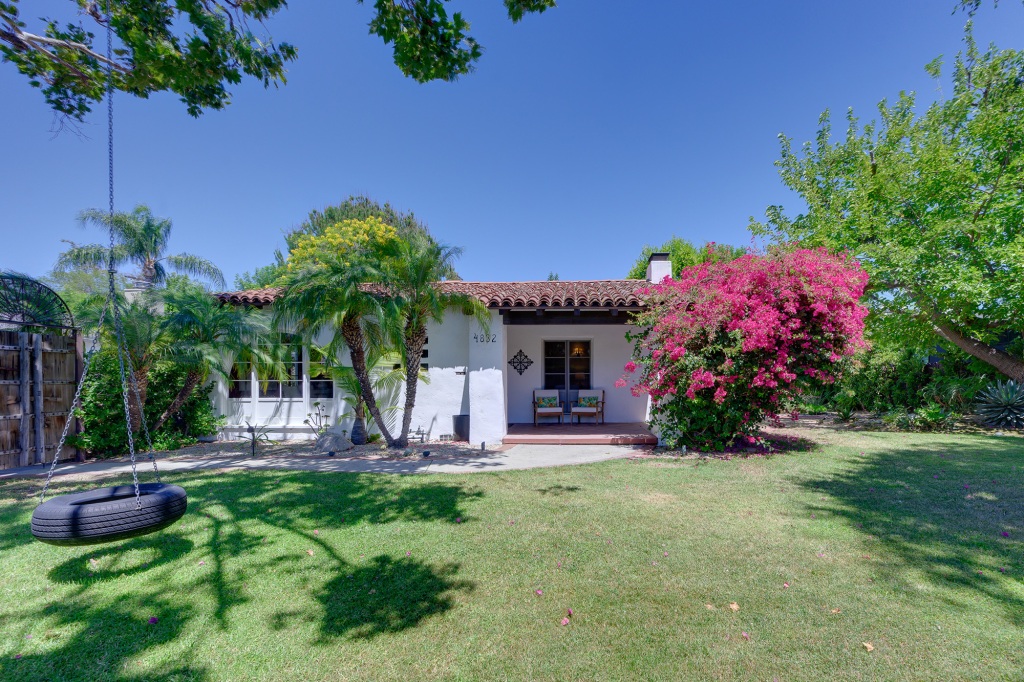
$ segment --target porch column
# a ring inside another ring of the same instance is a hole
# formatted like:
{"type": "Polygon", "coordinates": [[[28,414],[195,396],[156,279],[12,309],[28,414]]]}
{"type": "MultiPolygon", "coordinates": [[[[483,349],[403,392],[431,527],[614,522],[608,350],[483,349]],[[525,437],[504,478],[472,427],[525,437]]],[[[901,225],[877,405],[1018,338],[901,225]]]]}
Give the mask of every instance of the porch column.
{"type": "Polygon", "coordinates": [[[475,447],[479,447],[481,443],[486,443],[488,447],[499,445],[507,430],[505,371],[506,341],[505,328],[497,311],[491,311],[491,321],[487,331],[476,320],[470,321],[468,335],[469,357],[468,372],[470,428],[469,441],[475,447]]]}

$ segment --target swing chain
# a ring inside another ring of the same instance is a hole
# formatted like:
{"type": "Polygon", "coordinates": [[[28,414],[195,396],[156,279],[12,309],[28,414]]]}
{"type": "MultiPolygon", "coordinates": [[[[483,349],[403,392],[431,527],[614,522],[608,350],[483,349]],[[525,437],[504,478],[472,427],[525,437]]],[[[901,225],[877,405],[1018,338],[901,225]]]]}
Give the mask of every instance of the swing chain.
{"type": "MultiPolygon", "coordinates": [[[[142,429],[145,437],[145,441],[148,448],[147,453],[148,457],[152,463],[156,482],[160,483],[160,476],[157,466],[153,444],[146,420],[143,418],[141,422],[142,429]]],[[[142,402],[139,391],[132,361],[130,356],[126,354],[128,375],[132,390],[136,402],[139,406],[140,414],[143,414],[142,402]]]]}
{"type": "MultiPolygon", "coordinates": [[[[106,32],[107,42],[107,107],[108,129],[108,187],[109,231],[108,272],[108,295],[113,307],[115,332],[128,442],[137,507],[141,509],[141,496],[137,473],[135,448],[129,404],[128,383],[126,376],[125,359],[127,351],[124,341],[123,324],[117,302],[115,286],[115,268],[114,257],[115,245],[114,156],[113,94],[114,88],[113,52],[112,47],[113,37],[111,0],[106,1],[107,18],[106,32]]],[[[145,417],[139,400],[140,421],[144,423],[145,417]]]]}

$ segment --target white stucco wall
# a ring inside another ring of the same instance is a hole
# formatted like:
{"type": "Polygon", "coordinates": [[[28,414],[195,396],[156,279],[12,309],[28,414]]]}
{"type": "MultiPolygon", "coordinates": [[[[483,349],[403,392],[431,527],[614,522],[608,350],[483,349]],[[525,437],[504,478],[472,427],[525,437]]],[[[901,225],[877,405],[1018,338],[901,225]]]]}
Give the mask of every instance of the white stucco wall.
{"type": "Polygon", "coordinates": [[[507,431],[506,394],[506,330],[497,311],[492,310],[490,323],[486,328],[474,319],[469,325],[468,344],[469,348],[468,361],[470,423],[470,444],[499,444],[507,431]]]}
{"type": "Polygon", "coordinates": [[[508,337],[506,362],[521,349],[534,363],[521,375],[510,367],[508,373],[508,421],[512,423],[533,423],[533,389],[543,388],[543,341],[591,341],[592,373],[592,388],[605,390],[605,420],[609,422],[632,423],[645,421],[648,399],[633,397],[628,388],[614,388],[614,382],[623,375],[623,366],[631,358],[632,346],[624,337],[629,328],[625,325],[509,325],[504,328],[508,337]]]}
{"type": "Polygon", "coordinates": [[[467,336],[469,332],[470,318],[460,313],[449,312],[441,324],[432,323],[428,325],[428,357],[422,361],[428,365],[429,383],[420,382],[417,389],[416,403],[411,424],[411,432],[420,429],[429,433],[431,438],[453,433],[453,415],[469,414],[468,376],[467,372],[468,354],[467,336]]]}
{"type": "MultiPolygon", "coordinates": [[[[532,390],[543,386],[543,341],[587,340],[591,342],[593,387],[605,389],[606,422],[645,422],[647,399],[633,397],[627,388],[616,389],[613,382],[620,377],[633,348],[625,339],[626,325],[504,325],[498,312],[493,310],[488,331],[474,318],[458,312],[448,313],[442,323],[428,325],[428,382],[418,384],[416,404],[411,422],[411,432],[421,428],[432,438],[453,433],[453,415],[470,414],[470,443],[500,444],[509,423],[533,423],[532,390]],[[521,348],[534,362],[522,376],[508,365],[510,358],[521,348]]],[[[303,360],[303,399],[259,398],[254,384],[252,399],[228,399],[227,382],[219,378],[212,397],[219,414],[227,416],[227,436],[245,438],[245,421],[264,427],[272,439],[310,438],[313,434],[303,423],[315,400],[309,398],[308,359],[303,360]]],[[[333,421],[351,430],[352,416],[341,416],[349,410],[337,385],[334,400],[320,400],[333,421]]],[[[401,427],[401,410],[388,411],[384,417],[395,436],[401,427]]],[[[383,405],[403,405],[404,390],[380,400],[383,405]]],[[[342,352],[342,364],[349,364],[348,352],[342,352]]],[[[367,415],[367,426],[373,433],[372,419],[367,415]]]]}

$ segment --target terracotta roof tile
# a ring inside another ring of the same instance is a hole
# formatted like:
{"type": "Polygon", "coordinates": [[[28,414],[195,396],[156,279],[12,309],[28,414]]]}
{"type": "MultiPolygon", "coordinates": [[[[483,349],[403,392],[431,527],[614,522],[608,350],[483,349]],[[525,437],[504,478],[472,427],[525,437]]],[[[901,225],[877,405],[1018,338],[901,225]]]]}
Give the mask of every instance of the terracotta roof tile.
{"type": "Polygon", "coordinates": [[[633,307],[642,305],[636,292],[647,283],[643,280],[607,280],[571,281],[508,282],[479,282],[447,281],[439,284],[444,290],[463,293],[477,298],[486,305],[493,308],[525,308],[548,307],[558,308],[597,307],[633,307]]]}
{"type": "MultiPolygon", "coordinates": [[[[643,304],[636,292],[646,284],[646,280],[592,280],[588,281],[486,282],[446,281],[438,284],[445,291],[462,293],[476,298],[490,308],[531,308],[638,307],[643,304]]],[[[237,305],[250,305],[261,307],[271,304],[281,293],[281,288],[274,287],[254,290],[223,292],[215,294],[221,302],[237,305]]]]}
{"type": "Polygon", "coordinates": [[[282,293],[282,288],[278,287],[269,287],[269,288],[224,292],[220,292],[213,294],[223,303],[229,303],[235,305],[249,305],[261,308],[272,303],[282,293]]]}

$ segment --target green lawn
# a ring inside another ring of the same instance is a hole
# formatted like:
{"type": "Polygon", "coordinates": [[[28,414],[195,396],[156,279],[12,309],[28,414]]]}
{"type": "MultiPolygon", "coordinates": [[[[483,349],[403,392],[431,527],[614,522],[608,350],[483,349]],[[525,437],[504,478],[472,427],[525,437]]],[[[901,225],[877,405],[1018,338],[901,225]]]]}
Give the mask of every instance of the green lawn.
{"type": "Polygon", "coordinates": [[[397,476],[263,472],[201,473],[164,477],[188,488],[191,508],[180,523],[158,535],[90,549],[63,549],[34,543],[27,528],[38,483],[22,481],[0,484],[0,680],[19,680],[682,680],[1024,680],[1024,439],[1007,437],[820,432],[815,449],[781,456],[706,462],[644,459],[565,468],[475,475],[397,476]]]}

